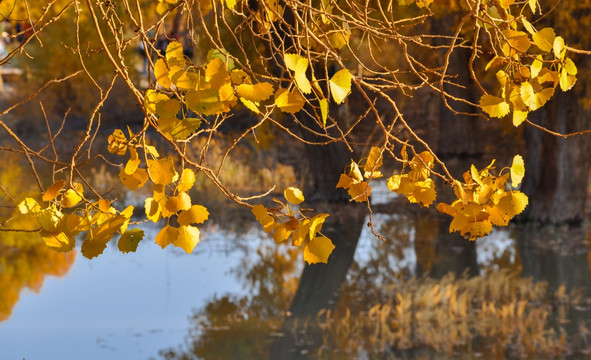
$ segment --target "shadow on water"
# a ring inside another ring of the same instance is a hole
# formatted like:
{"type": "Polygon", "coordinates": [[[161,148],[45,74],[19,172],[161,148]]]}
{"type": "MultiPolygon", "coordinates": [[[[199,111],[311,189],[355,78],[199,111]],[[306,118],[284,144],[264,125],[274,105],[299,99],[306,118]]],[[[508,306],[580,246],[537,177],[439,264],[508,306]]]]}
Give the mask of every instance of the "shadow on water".
{"type": "Polygon", "coordinates": [[[306,266],[300,274],[300,267],[289,264],[301,262],[301,254],[274,247],[258,253],[259,259],[238,272],[250,294],[242,297],[230,294],[211,299],[206,306],[195,311],[190,332],[183,347],[161,351],[161,357],[168,359],[217,358],[268,359],[393,359],[551,358],[555,357],[582,358],[589,355],[590,327],[589,297],[591,286],[586,228],[556,229],[516,228],[494,232],[487,238],[471,242],[449,233],[440,218],[411,214],[375,214],[374,222],[388,242],[382,242],[373,237],[366,226],[368,219],[365,209],[352,206],[333,211],[323,229],[338,245],[328,264],[306,266]]]}

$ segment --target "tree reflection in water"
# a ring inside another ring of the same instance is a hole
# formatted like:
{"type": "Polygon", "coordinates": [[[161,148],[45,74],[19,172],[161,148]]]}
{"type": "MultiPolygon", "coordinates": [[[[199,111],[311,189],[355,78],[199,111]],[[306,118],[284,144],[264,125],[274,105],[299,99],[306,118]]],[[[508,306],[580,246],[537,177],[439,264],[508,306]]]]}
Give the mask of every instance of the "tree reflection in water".
{"type": "MultiPolygon", "coordinates": [[[[49,275],[61,277],[68,273],[76,257],[76,252],[64,253],[59,253],[45,246],[40,237],[38,232],[33,233],[4,231],[0,231],[0,322],[8,319],[23,290],[30,289],[36,292],[41,290],[45,277],[49,275]]],[[[15,158],[9,154],[4,154],[0,159],[2,166],[0,173],[0,204],[14,204],[13,194],[27,192],[32,186],[23,175],[22,167],[15,158]]],[[[15,221],[13,216],[17,209],[11,206],[1,206],[0,211],[0,229],[14,228],[21,229],[31,228],[31,224],[21,216],[19,222],[15,221]]]]}
{"type": "MultiPolygon", "coordinates": [[[[349,266],[342,262],[343,269],[331,269],[332,256],[327,266],[319,265],[313,277],[306,277],[307,266],[298,284],[301,257],[291,250],[279,249],[273,244],[258,253],[258,258],[239,272],[251,295],[243,297],[228,295],[213,299],[192,317],[194,325],[183,348],[162,350],[161,355],[167,359],[270,359],[444,358],[544,358],[588,354],[590,319],[588,293],[591,288],[585,229],[580,228],[567,232],[528,229],[497,234],[474,245],[440,230],[439,219],[410,215],[385,216],[380,230],[388,240],[387,244],[373,239],[349,266]],[[334,273],[347,272],[341,280],[323,278],[321,272],[334,273]],[[494,242],[512,247],[490,251],[494,242]],[[340,289],[338,298],[330,297],[330,289],[340,289]],[[569,249],[562,245],[559,234],[568,239],[569,249]],[[320,289],[324,281],[328,290],[320,289]]],[[[356,216],[359,229],[368,221],[364,213],[351,208],[347,224],[356,216]]],[[[354,226],[349,233],[355,233],[358,228],[354,226]]]]}

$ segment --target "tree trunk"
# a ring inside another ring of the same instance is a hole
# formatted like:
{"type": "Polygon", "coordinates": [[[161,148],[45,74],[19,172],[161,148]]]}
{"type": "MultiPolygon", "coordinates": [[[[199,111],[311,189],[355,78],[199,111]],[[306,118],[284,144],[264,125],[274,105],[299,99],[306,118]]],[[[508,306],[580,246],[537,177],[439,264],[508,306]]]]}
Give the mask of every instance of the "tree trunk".
{"type": "MultiPolygon", "coordinates": [[[[520,219],[538,222],[544,224],[555,223],[580,223],[584,218],[588,184],[589,169],[591,157],[589,155],[590,135],[582,135],[564,139],[531,127],[526,127],[525,132],[527,147],[527,154],[525,158],[526,172],[522,190],[529,198],[529,204],[520,219]]],[[[554,98],[542,108],[531,114],[530,120],[551,130],[563,133],[574,132],[590,128],[591,118],[588,111],[584,110],[572,93],[564,93],[558,90],[554,98]]]]}

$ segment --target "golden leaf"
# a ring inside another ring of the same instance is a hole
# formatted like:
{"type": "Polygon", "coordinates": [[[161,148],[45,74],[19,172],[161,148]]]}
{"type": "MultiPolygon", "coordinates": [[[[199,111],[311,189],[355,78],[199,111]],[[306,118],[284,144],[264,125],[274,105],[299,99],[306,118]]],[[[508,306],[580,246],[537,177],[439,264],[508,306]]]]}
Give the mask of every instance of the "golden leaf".
{"type": "Polygon", "coordinates": [[[342,69],[335,73],[332,77],[329,82],[331,94],[333,98],[337,104],[341,104],[344,100],[351,92],[351,86],[352,76],[348,69],[342,69]]]}
{"type": "Polygon", "coordinates": [[[266,100],[273,95],[274,89],[273,85],[267,82],[263,82],[252,85],[246,84],[237,85],[236,90],[239,96],[245,99],[253,102],[257,102],[266,100]]]}
{"type": "Polygon", "coordinates": [[[532,35],[533,40],[536,46],[546,53],[552,51],[554,43],[556,36],[554,29],[550,28],[544,28],[537,32],[532,35]]]}
{"type": "Polygon", "coordinates": [[[190,254],[199,241],[200,232],[197,227],[189,226],[180,226],[179,234],[178,238],[173,242],[174,246],[179,247],[186,251],[187,254],[190,254]]]}
{"type": "Polygon", "coordinates": [[[18,204],[18,208],[22,215],[23,214],[28,214],[30,213],[35,214],[39,212],[41,208],[40,206],[35,199],[27,197],[18,204]]]}
{"type": "Polygon", "coordinates": [[[157,82],[163,87],[167,89],[170,89],[172,84],[170,79],[167,66],[164,60],[162,59],[158,59],[154,65],[154,76],[157,82]]]}
{"type": "Polygon", "coordinates": [[[553,49],[555,57],[562,60],[565,56],[566,52],[566,48],[564,40],[561,36],[557,36],[554,40],[553,45],[553,49]]]}
{"type": "Polygon", "coordinates": [[[73,183],[73,189],[68,189],[64,194],[62,200],[62,205],[67,208],[72,207],[79,203],[82,199],[83,191],[83,185],[79,183],[73,183]]]}
{"type": "Polygon", "coordinates": [[[166,208],[169,212],[174,214],[181,210],[187,210],[191,208],[191,199],[189,195],[185,192],[180,192],[177,196],[173,196],[169,198],[166,202],[166,208]]]}
{"type": "Polygon", "coordinates": [[[63,232],[50,232],[43,230],[40,233],[41,238],[47,246],[55,250],[62,252],[67,252],[73,249],[75,245],[75,241],[74,237],[70,235],[63,232]]]}
{"type": "Polygon", "coordinates": [[[218,58],[212,58],[205,67],[206,82],[210,84],[211,88],[217,92],[223,85],[230,82],[230,75],[228,72],[226,64],[222,59],[218,58]]]}
{"type": "Polygon", "coordinates": [[[194,184],[196,179],[195,174],[192,169],[186,168],[184,168],[182,173],[180,181],[177,188],[180,191],[188,192],[193,186],[194,184]]]}
{"type": "Polygon", "coordinates": [[[524,176],[525,171],[524,162],[523,158],[519,155],[515,155],[510,169],[511,178],[511,182],[513,187],[518,187],[522,180],[524,176]]]}
{"type": "Polygon", "coordinates": [[[312,89],[310,82],[305,74],[309,64],[308,59],[296,54],[285,54],[284,59],[286,67],[294,72],[294,79],[298,88],[305,94],[311,93],[312,89]]]}
{"type": "Polygon", "coordinates": [[[130,146],[129,148],[130,154],[130,158],[126,164],[124,168],[124,172],[128,175],[130,175],[134,173],[137,169],[141,161],[139,158],[138,152],[137,151],[134,147],[130,146]]]}
{"type": "Polygon", "coordinates": [[[49,187],[47,188],[42,197],[43,202],[44,201],[50,201],[54,199],[58,196],[60,191],[65,185],[65,181],[63,180],[58,180],[53,184],[49,187]]]}
{"type": "Polygon", "coordinates": [[[282,112],[291,113],[295,113],[301,110],[304,106],[306,101],[299,91],[295,89],[292,91],[285,89],[279,89],[275,94],[275,104],[279,107],[282,112]]]}
{"type": "Polygon", "coordinates": [[[489,116],[501,118],[508,114],[510,110],[510,105],[506,102],[502,98],[486,94],[481,97],[479,105],[480,104],[481,109],[486,112],[489,116]]]}
{"type": "Polygon", "coordinates": [[[178,223],[181,225],[200,224],[207,220],[209,215],[207,208],[201,205],[192,205],[189,209],[181,211],[178,216],[178,223]]]}
{"type": "Polygon", "coordinates": [[[146,218],[156,223],[160,220],[161,216],[161,208],[158,202],[152,198],[150,197],[145,199],[145,207],[146,218]]]}
{"type": "Polygon", "coordinates": [[[269,232],[273,230],[274,226],[274,218],[268,214],[267,210],[263,205],[259,204],[255,205],[254,205],[251,211],[255,216],[257,220],[263,227],[265,231],[265,232],[269,232]]]}
{"type": "Polygon", "coordinates": [[[140,187],[144,186],[148,179],[148,174],[146,170],[142,168],[138,168],[133,174],[129,175],[124,172],[124,169],[121,169],[119,176],[120,181],[131,190],[134,190],[140,187]]]}
{"type": "Polygon", "coordinates": [[[288,187],[288,188],[284,190],[284,196],[287,200],[290,203],[296,205],[302,203],[304,200],[304,196],[302,192],[299,188],[293,187],[288,187]]]}
{"type": "Polygon", "coordinates": [[[166,185],[170,183],[178,177],[177,173],[174,166],[174,160],[171,156],[155,160],[148,160],[148,171],[153,182],[156,184],[166,185]]]}
{"type": "Polygon", "coordinates": [[[308,264],[323,263],[327,263],[329,257],[335,247],[331,240],[326,237],[317,237],[310,240],[306,246],[304,250],[304,259],[308,264]]]}
{"type": "Polygon", "coordinates": [[[169,245],[173,243],[177,240],[180,235],[180,229],[167,225],[163,228],[162,228],[155,238],[155,243],[159,245],[162,249],[169,245]]]}

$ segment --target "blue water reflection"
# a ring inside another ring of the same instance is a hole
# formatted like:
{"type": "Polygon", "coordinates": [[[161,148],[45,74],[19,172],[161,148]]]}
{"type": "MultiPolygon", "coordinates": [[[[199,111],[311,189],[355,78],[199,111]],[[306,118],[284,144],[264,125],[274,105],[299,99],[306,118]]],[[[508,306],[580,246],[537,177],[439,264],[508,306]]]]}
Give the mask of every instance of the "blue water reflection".
{"type": "Polygon", "coordinates": [[[198,307],[214,294],[243,292],[240,284],[234,275],[229,273],[232,264],[238,264],[244,257],[244,250],[260,241],[256,232],[239,237],[222,231],[202,231],[202,241],[192,255],[186,255],[183,251],[172,247],[162,250],[153,241],[157,227],[145,224],[146,237],[140,244],[136,253],[121,254],[111,242],[103,255],[91,260],[78,256],[71,270],[63,278],[47,277],[40,294],[35,294],[29,290],[23,292],[9,319],[0,324],[0,359],[125,359],[146,358],[157,355],[159,349],[179,343],[186,333],[188,326],[188,316],[193,308],[198,307]]]}

